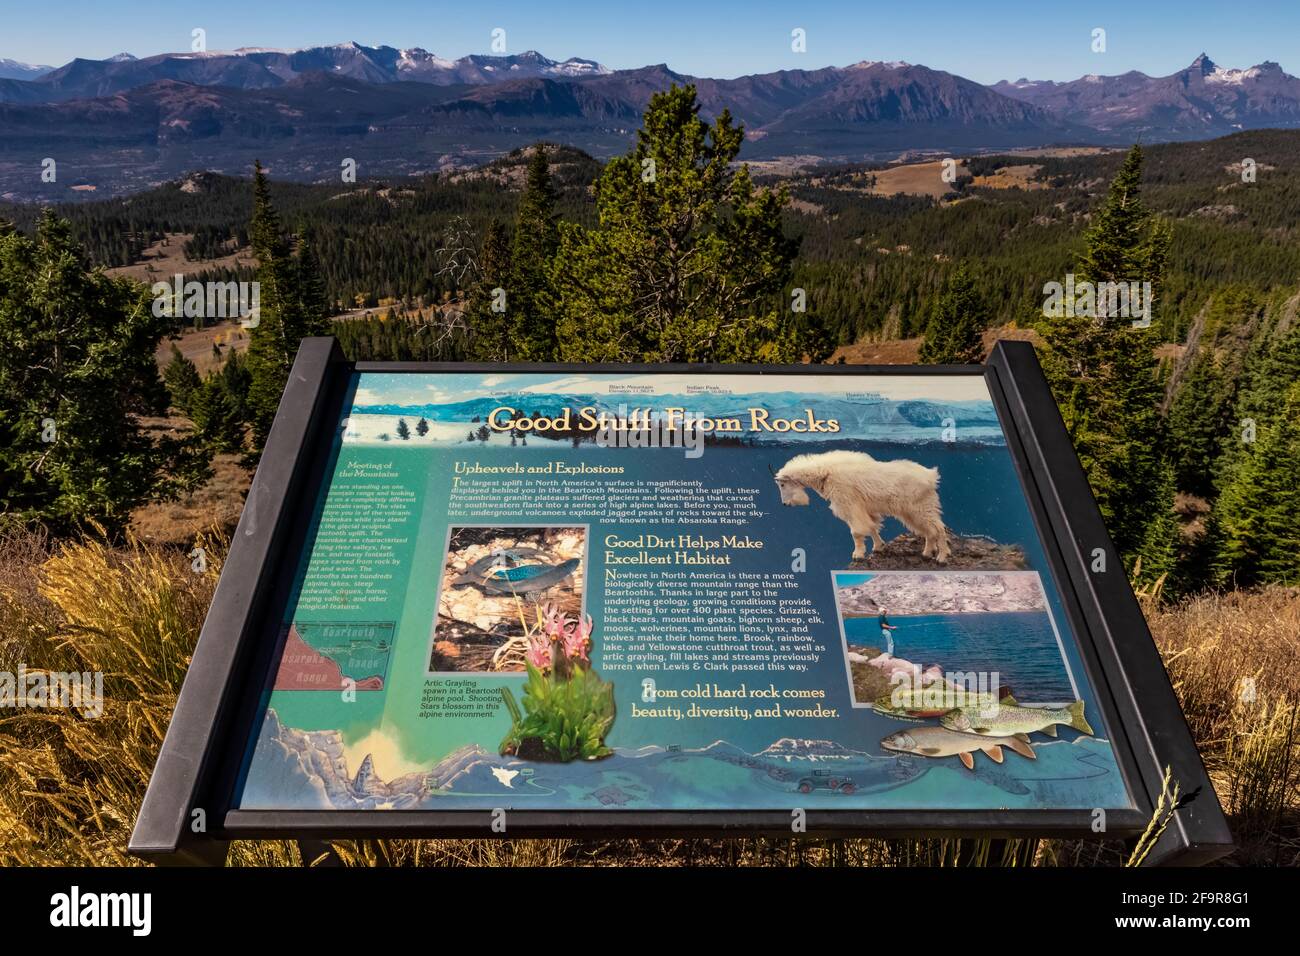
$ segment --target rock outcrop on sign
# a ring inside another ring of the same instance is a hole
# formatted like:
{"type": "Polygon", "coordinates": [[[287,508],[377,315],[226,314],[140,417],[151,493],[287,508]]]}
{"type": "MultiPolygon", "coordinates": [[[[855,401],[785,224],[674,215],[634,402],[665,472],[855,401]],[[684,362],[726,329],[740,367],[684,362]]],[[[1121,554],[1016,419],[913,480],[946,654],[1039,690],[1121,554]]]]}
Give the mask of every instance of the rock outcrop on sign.
{"type": "Polygon", "coordinates": [[[796,738],[782,738],[760,751],[755,756],[787,760],[843,760],[860,754],[834,741],[796,738]]]}
{"type": "Polygon", "coordinates": [[[1023,570],[1028,568],[1022,547],[1016,545],[1004,545],[982,536],[948,535],[951,554],[947,562],[941,565],[933,559],[922,556],[924,540],[910,533],[904,533],[889,541],[881,549],[871,551],[865,558],[853,561],[849,568],[864,570],[903,570],[926,569],[963,570],[1023,570]]]}
{"type": "Polygon", "coordinates": [[[292,794],[294,809],[412,809],[426,793],[425,774],[409,774],[386,784],[378,775],[371,756],[367,754],[355,775],[349,774],[341,735],[336,730],[305,731],[283,725],[275,711],[267,710],[240,805],[246,808],[282,806],[285,794],[292,794]]]}
{"type": "Polygon", "coordinates": [[[891,616],[1034,611],[1044,609],[1044,597],[1036,575],[996,572],[884,574],[872,577],[864,583],[837,587],[837,599],[841,613],[847,617],[875,616],[885,608],[891,616]]]}
{"type": "Polygon", "coordinates": [[[852,682],[854,701],[859,704],[870,704],[893,689],[897,674],[905,675],[908,683],[914,686],[924,686],[935,680],[944,680],[942,668],[937,664],[933,663],[926,667],[872,648],[863,647],[848,651],[847,656],[852,682]]]}

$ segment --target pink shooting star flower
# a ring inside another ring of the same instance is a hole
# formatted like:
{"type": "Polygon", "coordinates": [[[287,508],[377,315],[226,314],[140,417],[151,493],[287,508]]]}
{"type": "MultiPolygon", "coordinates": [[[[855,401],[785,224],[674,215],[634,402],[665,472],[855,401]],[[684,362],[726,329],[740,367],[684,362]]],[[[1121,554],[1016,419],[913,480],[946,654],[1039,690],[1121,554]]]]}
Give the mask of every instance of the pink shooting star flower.
{"type": "Polygon", "coordinates": [[[542,616],[542,629],[551,641],[556,641],[561,639],[565,631],[568,621],[556,607],[548,604],[544,608],[542,616]]]}
{"type": "Polygon", "coordinates": [[[541,636],[532,636],[529,641],[529,648],[526,654],[528,661],[535,667],[544,672],[553,665],[553,654],[551,640],[541,636]]]}
{"type": "Polygon", "coordinates": [[[563,639],[563,648],[566,657],[571,660],[577,659],[589,664],[588,651],[591,645],[590,637],[593,630],[592,618],[588,616],[582,621],[570,621],[573,627],[565,631],[563,639]]]}

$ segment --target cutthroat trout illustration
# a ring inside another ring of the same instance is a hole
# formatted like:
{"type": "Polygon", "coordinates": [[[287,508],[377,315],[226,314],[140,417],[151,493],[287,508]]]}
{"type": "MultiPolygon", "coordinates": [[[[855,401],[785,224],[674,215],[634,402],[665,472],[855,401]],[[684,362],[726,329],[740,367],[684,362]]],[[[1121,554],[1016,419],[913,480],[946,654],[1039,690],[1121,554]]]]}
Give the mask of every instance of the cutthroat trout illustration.
{"type": "Polygon", "coordinates": [[[1094,733],[1084,716],[1084,701],[1075,701],[1063,708],[1022,707],[1009,697],[991,707],[965,706],[951,711],[941,716],[940,721],[945,728],[954,731],[984,735],[1009,735],[1042,732],[1057,737],[1056,725],[1063,724],[1090,736],[1094,733]]]}
{"type": "Polygon", "coordinates": [[[887,750],[904,753],[912,753],[928,757],[957,756],[968,770],[974,768],[973,753],[980,750],[997,763],[1003,763],[1002,747],[1006,747],[1029,759],[1036,759],[1036,755],[1024,736],[989,736],[956,732],[944,728],[927,726],[894,733],[884,738],[880,745],[887,750]]]}
{"type": "Polygon", "coordinates": [[[994,706],[998,697],[993,693],[969,691],[962,687],[957,687],[937,681],[921,687],[898,686],[889,693],[883,694],[873,702],[874,709],[885,714],[918,717],[928,717],[939,716],[957,708],[966,707],[977,709],[994,706]]]}

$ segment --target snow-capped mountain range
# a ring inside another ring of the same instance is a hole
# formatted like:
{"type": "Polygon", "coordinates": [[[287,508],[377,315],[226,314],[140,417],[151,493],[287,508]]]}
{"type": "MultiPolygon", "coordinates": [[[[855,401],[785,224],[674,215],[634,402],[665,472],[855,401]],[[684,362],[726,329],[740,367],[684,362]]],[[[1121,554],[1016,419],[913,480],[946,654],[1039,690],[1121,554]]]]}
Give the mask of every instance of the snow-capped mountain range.
{"type": "Polygon", "coordinates": [[[6,61],[0,65],[0,192],[22,200],[51,192],[18,168],[30,155],[61,156],[60,165],[85,177],[100,196],[124,192],[198,170],[243,171],[274,142],[276,177],[314,181],[338,168],[319,159],[326,144],[344,143],[371,176],[416,175],[447,165],[473,165],[541,140],[564,143],[603,159],[627,151],[650,97],[672,84],[695,84],[703,116],[715,117],[725,109],[745,128],[744,160],[800,158],[800,162],[890,160],[910,151],[970,152],[1059,145],[1111,145],[1218,137],[1240,130],[1300,127],[1300,81],[1272,60],[1241,68],[1220,67],[1203,54],[1177,73],[1155,77],[1135,71],[1116,76],[1090,75],[1068,82],[1023,80],[986,85],[925,65],[880,60],[718,79],[680,74],[664,63],[616,70],[588,58],[554,60],[536,52],[451,58],[417,47],[367,46],[353,42],[299,49],[252,48],[74,60],[55,69],[6,61]]]}
{"type": "MultiPolygon", "coordinates": [[[[350,42],[327,46],[292,49],[249,47],[226,51],[180,52],[137,58],[126,52],[104,60],[78,58],[59,68],[27,67],[28,74],[17,73],[25,64],[14,64],[14,74],[0,73],[10,79],[31,81],[31,86],[0,90],[0,101],[51,102],[116,95],[161,80],[246,90],[276,88],[309,73],[319,72],[373,84],[386,84],[407,81],[441,86],[493,84],[518,79],[542,77],[568,79],[606,75],[613,72],[595,61],[573,58],[558,63],[533,50],[513,55],[471,55],[451,60],[418,47],[403,49],[386,46],[370,47],[350,42]]],[[[0,61],[1,69],[13,61],[0,61]]]]}
{"type": "Polygon", "coordinates": [[[25,63],[10,59],[0,58],[0,79],[32,80],[52,71],[55,67],[25,63]]]}

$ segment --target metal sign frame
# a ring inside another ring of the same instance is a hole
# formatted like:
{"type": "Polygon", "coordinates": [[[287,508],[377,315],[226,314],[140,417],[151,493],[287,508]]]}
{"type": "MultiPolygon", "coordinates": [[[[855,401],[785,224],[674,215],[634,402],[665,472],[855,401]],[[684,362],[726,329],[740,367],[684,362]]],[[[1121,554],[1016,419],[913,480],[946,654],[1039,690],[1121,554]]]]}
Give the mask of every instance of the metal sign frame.
{"type": "MultiPolygon", "coordinates": [[[[1167,767],[1186,795],[1147,862],[1201,865],[1233,850],[1231,834],[1148,629],[1104,525],[1030,343],[999,341],[985,366],[522,365],[454,363],[349,363],[332,337],[303,340],[252,485],[130,842],[129,852],[158,863],[220,863],[232,839],[494,838],[491,815],[485,810],[321,811],[240,810],[233,806],[240,764],[268,680],[298,556],[303,550],[349,380],[353,372],[591,372],[846,376],[979,375],[985,379],[1094,691],[1106,716],[1117,761],[1136,808],[1110,811],[1101,835],[1090,810],[808,810],[805,829],[809,837],[1132,837],[1142,832],[1156,808],[1167,767]],[[1092,571],[1097,548],[1105,555],[1105,572],[1092,571]]],[[[699,836],[791,835],[789,811],[601,810],[583,811],[510,811],[509,837],[652,838],[699,836]]]]}

